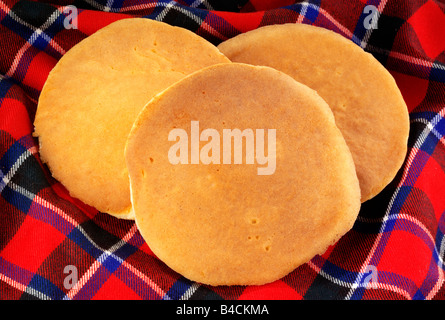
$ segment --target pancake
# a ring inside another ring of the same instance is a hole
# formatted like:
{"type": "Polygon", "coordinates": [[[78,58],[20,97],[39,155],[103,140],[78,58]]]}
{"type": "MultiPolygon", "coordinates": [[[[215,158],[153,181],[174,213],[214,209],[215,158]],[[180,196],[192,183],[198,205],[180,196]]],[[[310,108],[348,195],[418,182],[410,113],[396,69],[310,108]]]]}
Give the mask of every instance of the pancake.
{"type": "Polygon", "coordinates": [[[184,78],[153,98],[144,108],[136,120],[128,138],[125,154],[137,227],[153,253],[169,267],[190,280],[209,285],[259,285],[279,279],[318,254],[322,253],[352,227],[360,208],[360,190],[352,156],[327,104],[316,92],[285,74],[272,68],[236,63],[226,63],[207,67],[184,78]]]}
{"type": "Polygon", "coordinates": [[[406,104],[392,76],[374,57],[349,40],[327,29],[304,24],[282,24],[262,27],[234,37],[217,46],[231,61],[272,67],[284,72],[315,90],[326,101],[333,111],[337,125],[342,132],[353,156],[361,188],[362,202],[372,198],[383,190],[393,179],[402,165],[406,155],[409,130],[409,117],[406,104]]]}
{"type": "Polygon", "coordinates": [[[120,218],[133,219],[133,214],[130,199],[129,180],[124,158],[124,151],[126,140],[135,119],[145,104],[155,95],[188,74],[207,66],[228,61],[214,45],[188,30],[152,20],[141,18],[130,18],[114,22],[86,38],[73,47],[63,56],[50,73],[40,95],[35,120],[35,136],[39,138],[41,159],[47,164],[54,178],[61,182],[68,189],[70,195],[99,210],[120,218]]]}

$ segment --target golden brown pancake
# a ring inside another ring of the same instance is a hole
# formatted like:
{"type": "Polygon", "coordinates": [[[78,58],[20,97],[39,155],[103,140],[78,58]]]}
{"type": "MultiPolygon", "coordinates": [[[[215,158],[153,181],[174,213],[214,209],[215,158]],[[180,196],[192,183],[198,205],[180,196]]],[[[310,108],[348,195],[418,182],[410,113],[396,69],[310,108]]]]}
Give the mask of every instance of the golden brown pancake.
{"type": "Polygon", "coordinates": [[[41,93],[35,120],[35,135],[39,138],[41,159],[47,163],[53,176],[65,186],[72,196],[97,209],[120,218],[132,218],[128,175],[124,159],[124,149],[127,137],[133,123],[143,106],[155,95],[188,74],[207,66],[228,61],[214,45],[188,30],[152,20],[140,18],[131,18],[115,22],[98,31],[77,44],[64,55],[50,73],[41,93]]]}
{"type": "Polygon", "coordinates": [[[342,132],[353,156],[361,188],[362,202],[374,197],[393,179],[403,163],[407,150],[407,142],[409,131],[409,118],[406,104],[392,76],[374,57],[349,40],[327,29],[303,24],[285,24],[262,27],[239,35],[220,44],[218,48],[232,61],[273,67],[288,74],[298,81],[316,90],[332,109],[337,125],[342,132]]]}
{"type": "Polygon", "coordinates": [[[129,174],[136,223],[143,237],[156,256],[175,271],[191,280],[210,285],[259,285],[279,279],[318,254],[322,253],[352,227],[360,208],[360,189],[351,154],[327,104],[316,92],[285,74],[272,68],[233,63],[226,63],[204,68],[179,81],[152,99],[139,115],[128,138],[125,154],[129,174]]]}

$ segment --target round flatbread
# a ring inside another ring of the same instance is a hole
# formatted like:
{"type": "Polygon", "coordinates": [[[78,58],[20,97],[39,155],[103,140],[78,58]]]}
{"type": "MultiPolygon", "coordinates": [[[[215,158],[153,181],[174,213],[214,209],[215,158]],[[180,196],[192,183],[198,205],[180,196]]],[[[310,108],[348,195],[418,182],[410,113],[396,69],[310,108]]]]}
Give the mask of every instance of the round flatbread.
{"type": "Polygon", "coordinates": [[[140,18],[130,18],[112,23],[78,43],[63,56],[50,73],[39,98],[37,112],[35,119],[35,135],[39,138],[41,159],[47,163],[53,176],[63,184],[72,196],[97,209],[120,218],[133,218],[129,187],[129,180],[124,158],[124,150],[127,137],[133,123],[143,106],[156,94],[188,74],[207,66],[228,61],[214,45],[188,30],[148,19],[140,18]]]}
{"type": "Polygon", "coordinates": [[[171,86],[148,103],[138,117],[128,139],[125,155],[129,173],[136,224],[142,235],[153,252],[172,269],[191,280],[210,285],[259,285],[279,279],[318,254],[322,253],[352,227],[360,208],[360,189],[351,154],[326,102],[313,90],[275,69],[235,63],[215,65],[198,71],[171,86]]]}
{"type": "Polygon", "coordinates": [[[349,40],[327,29],[304,24],[284,24],[263,27],[238,35],[220,44],[218,48],[232,61],[273,67],[288,74],[298,81],[307,85],[318,92],[331,108],[334,114],[337,125],[342,132],[353,156],[361,188],[362,202],[372,198],[391,182],[403,163],[406,155],[409,130],[409,118],[406,104],[392,76],[374,57],[349,40]]]}

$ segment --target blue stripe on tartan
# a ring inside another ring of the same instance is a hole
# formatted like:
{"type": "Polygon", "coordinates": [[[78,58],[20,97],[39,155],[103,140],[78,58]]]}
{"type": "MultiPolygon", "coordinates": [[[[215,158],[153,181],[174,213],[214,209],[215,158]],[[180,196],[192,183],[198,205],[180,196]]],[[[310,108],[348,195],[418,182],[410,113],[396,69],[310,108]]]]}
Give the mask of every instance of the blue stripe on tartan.
{"type": "MultiPolygon", "coordinates": [[[[441,138],[445,136],[445,118],[442,117],[437,123],[434,128],[436,132],[440,134],[441,138]]],[[[445,108],[445,105],[444,106],[445,108]]]]}
{"type": "Polygon", "coordinates": [[[144,17],[156,20],[163,20],[166,11],[175,10],[181,13],[187,17],[193,17],[198,20],[203,21],[206,17],[209,12],[210,11],[195,8],[187,7],[176,2],[172,1],[161,0],[156,2],[157,4],[153,11],[148,15],[144,16],[144,17]],[[165,8],[170,7],[167,9],[165,8]]]}
{"type": "MultiPolygon", "coordinates": [[[[364,11],[360,15],[353,33],[356,37],[352,39],[357,45],[361,46],[361,42],[363,41],[366,34],[369,30],[365,27],[365,19],[367,19],[371,13],[367,11],[363,10],[364,11]]],[[[381,1],[382,0],[368,0],[365,5],[364,10],[368,5],[373,6],[376,8],[378,7],[381,1]]]]}
{"type": "MultiPolygon", "coordinates": [[[[315,21],[318,16],[321,3],[321,0],[310,0],[312,1],[308,1],[313,5],[308,6],[304,15],[305,19],[304,18],[303,22],[306,23],[310,22],[311,24],[315,22],[315,21]]],[[[300,12],[301,14],[301,9],[300,12]]]]}
{"type": "Polygon", "coordinates": [[[184,294],[193,284],[194,283],[183,277],[181,277],[170,287],[167,293],[167,296],[171,298],[169,299],[175,300],[179,300],[184,294]]]}
{"type": "Polygon", "coordinates": [[[80,231],[81,226],[77,226],[79,227],[73,229],[68,235],[67,237],[75,243],[86,252],[96,259],[100,257],[103,252],[103,251],[97,248],[96,246],[92,245],[90,240],[86,238],[84,234],[80,231]]]}
{"type": "MultiPolygon", "coordinates": [[[[68,235],[75,227],[72,223],[68,221],[59,214],[53,210],[44,206],[39,204],[38,202],[34,201],[31,208],[28,213],[28,215],[36,219],[52,226],[64,235],[68,235]]],[[[50,189],[49,192],[53,192],[50,189]]],[[[47,201],[50,203],[52,201],[47,201]]]]}
{"type": "Polygon", "coordinates": [[[9,203],[17,208],[21,211],[25,213],[28,211],[32,203],[32,199],[28,198],[27,196],[15,189],[8,186],[5,186],[1,194],[4,199],[9,203]]]}
{"type": "MultiPolygon", "coordinates": [[[[419,293],[418,292],[417,286],[414,281],[399,274],[382,270],[377,269],[377,283],[384,286],[388,285],[392,286],[397,289],[402,289],[397,294],[402,296],[402,298],[405,298],[404,291],[413,296],[419,293]]],[[[374,289],[366,289],[363,285],[362,287],[356,288],[351,296],[350,300],[363,300],[366,290],[376,290],[374,289]]],[[[374,298],[378,297],[378,293],[370,293],[374,298]]],[[[391,293],[393,291],[386,289],[380,289],[391,293]]]]}
{"type": "Polygon", "coordinates": [[[45,39],[44,38],[43,34],[39,34],[32,43],[33,46],[42,51],[44,51],[49,43],[49,41],[45,39]]]}
{"type": "Polygon", "coordinates": [[[10,182],[19,169],[19,166],[23,163],[18,163],[21,156],[24,156],[27,149],[22,145],[16,141],[13,145],[9,147],[5,154],[4,154],[0,160],[0,193],[8,202],[16,207],[20,210],[25,213],[27,212],[32,203],[32,199],[29,198],[14,188],[10,186],[10,182]],[[10,173],[13,175],[9,177],[6,176],[10,173]],[[11,170],[15,170],[15,172],[11,172],[11,170]]]}
{"type": "Polygon", "coordinates": [[[45,295],[50,299],[59,300],[63,298],[65,294],[62,290],[50,281],[39,274],[35,274],[31,280],[26,290],[26,292],[34,296],[39,296],[39,292],[45,295]],[[37,292],[33,292],[34,289],[37,292]]]}
{"type": "Polygon", "coordinates": [[[35,56],[36,52],[28,48],[22,55],[19,61],[19,63],[12,76],[13,76],[15,80],[19,82],[24,80],[26,76],[28,69],[28,68],[32,61],[35,56]]]}
{"type": "Polygon", "coordinates": [[[422,151],[423,150],[419,150],[416,154],[412,162],[403,185],[405,185],[414,186],[416,182],[424,167],[430,158],[430,157],[427,153],[422,151]]]}
{"type": "Polygon", "coordinates": [[[413,122],[413,120],[424,119],[428,121],[432,121],[437,115],[437,112],[431,111],[424,111],[420,112],[410,113],[410,118],[413,122]]]}
{"type": "Polygon", "coordinates": [[[116,12],[120,11],[121,8],[122,10],[123,2],[124,4],[125,0],[114,0],[113,2],[112,0],[111,8],[110,6],[111,10],[111,11],[116,12]]]}
{"type": "Polygon", "coordinates": [[[121,265],[123,261],[139,249],[134,246],[124,242],[117,250],[113,252],[101,249],[101,248],[90,240],[81,230],[82,226],[80,225],[75,228],[68,234],[68,238],[77,244],[81,248],[97,260],[108,270],[112,273],[121,265]]]}
{"type": "Polygon", "coordinates": [[[429,131],[427,136],[422,144],[420,148],[422,151],[426,152],[430,155],[432,155],[436,147],[439,143],[441,138],[445,135],[445,119],[437,113],[431,113],[421,113],[415,116],[415,119],[426,120],[428,123],[427,127],[429,131]],[[425,115],[428,117],[421,117],[425,115]]]}
{"type": "Polygon", "coordinates": [[[114,255],[124,260],[126,259],[133,254],[138,251],[138,248],[133,245],[128,243],[124,243],[122,246],[117,249],[114,253],[114,255]]]}
{"type": "Polygon", "coordinates": [[[412,298],[412,300],[425,300],[425,297],[422,293],[420,289],[419,289],[412,298]]]}
{"type": "Polygon", "coordinates": [[[435,152],[434,151],[440,140],[438,137],[430,132],[422,145],[421,150],[431,155],[435,152]]]}
{"type": "Polygon", "coordinates": [[[299,3],[284,7],[281,8],[285,9],[289,9],[289,10],[297,12],[304,17],[302,21],[302,23],[311,24],[313,24],[318,16],[321,2],[321,0],[311,0],[300,3],[299,3]]]}
{"type": "Polygon", "coordinates": [[[0,274],[4,275],[5,277],[9,278],[22,285],[28,285],[28,284],[31,280],[34,274],[34,273],[17,265],[6,260],[0,255],[0,274]]]}
{"type": "Polygon", "coordinates": [[[169,297],[165,297],[155,290],[152,285],[146,283],[142,278],[137,275],[131,270],[122,264],[115,272],[115,276],[119,278],[122,282],[134,291],[141,299],[146,300],[156,300],[165,299],[169,297]]]}
{"type": "Polygon", "coordinates": [[[110,271],[110,273],[114,273],[117,268],[122,264],[123,261],[124,260],[117,257],[113,254],[109,254],[108,252],[104,252],[103,254],[98,260],[102,265],[110,271]]]}
{"type": "MultiPolygon", "coordinates": [[[[64,16],[60,15],[45,30],[39,34],[34,30],[16,20],[9,15],[7,15],[0,23],[17,34],[25,40],[29,42],[32,46],[42,51],[44,51],[48,46],[49,42],[58,32],[64,28],[63,24],[64,16]]],[[[24,69],[26,74],[27,65],[23,65],[23,63],[20,63],[20,67],[24,69]]],[[[25,52],[24,56],[27,54],[25,52]]]]}
{"type": "Polygon", "coordinates": [[[353,293],[350,297],[350,300],[360,300],[362,299],[364,294],[366,290],[366,288],[364,287],[359,287],[355,289],[354,289],[353,293]]]}
{"type": "Polygon", "coordinates": [[[28,40],[34,32],[34,31],[29,28],[25,26],[21,23],[13,19],[10,15],[6,15],[2,20],[0,23],[10,30],[11,30],[17,34],[25,40],[28,40]]]}
{"type": "MultiPolygon", "coordinates": [[[[396,189],[396,195],[392,203],[390,203],[390,209],[388,213],[388,216],[397,215],[401,212],[404,204],[407,198],[411,192],[413,187],[411,186],[403,185],[396,189]]],[[[391,231],[393,226],[393,224],[391,228],[388,227],[388,223],[392,220],[392,221],[396,221],[396,219],[389,219],[391,220],[388,220],[387,226],[383,232],[391,231]]]]}
{"type": "Polygon", "coordinates": [[[444,83],[445,83],[445,65],[438,62],[434,62],[432,67],[431,70],[429,78],[430,80],[439,82],[444,83]]]}
{"type": "Polygon", "coordinates": [[[73,298],[75,300],[91,300],[94,296],[109,278],[111,274],[108,269],[100,265],[96,271],[90,277],[73,298]]]}
{"type": "Polygon", "coordinates": [[[351,270],[346,270],[333,263],[328,260],[324,260],[323,267],[322,265],[321,271],[333,278],[336,280],[334,281],[343,282],[345,286],[352,285],[358,277],[360,273],[349,271],[351,270]]]}
{"type": "Polygon", "coordinates": [[[0,107],[1,109],[1,104],[3,101],[3,99],[7,94],[9,90],[13,85],[13,82],[11,81],[6,80],[8,79],[2,78],[0,76],[0,107]]]}

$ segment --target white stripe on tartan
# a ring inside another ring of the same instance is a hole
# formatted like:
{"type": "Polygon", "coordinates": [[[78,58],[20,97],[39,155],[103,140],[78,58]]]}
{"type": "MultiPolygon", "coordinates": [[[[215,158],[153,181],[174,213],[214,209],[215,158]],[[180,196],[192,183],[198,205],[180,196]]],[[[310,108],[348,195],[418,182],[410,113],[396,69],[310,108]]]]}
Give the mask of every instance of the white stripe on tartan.
{"type": "MultiPolygon", "coordinates": [[[[325,272],[311,261],[308,262],[310,267],[314,270],[320,275],[327,279],[333,283],[339,286],[352,289],[363,288],[377,288],[395,292],[404,296],[408,299],[412,299],[411,298],[408,292],[396,286],[378,282],[371,281],[370,283],[362,283],[352,282],[343,281],[337,278],[330,275],[325,272]]],[[[365,271],[362,275],[363,276],[370,272],[365,271]]]]}
{"type": "Polygon", "coordinates": [[[104,6],[104,11],[109,12],[111,9],[113,5],[114,1],[115,0],[108,0],[105,7],[104,6]]]}
{"type": "Polygon", "coordinates": [[[187,300],[191,298],[191,297],[196,291],[200,286],[200,284],[195,282],[184,292],[184,294],[178,299],[181,300],[187,300]]]}
{"type": "Polygon", "coordinates": [[[41,27],[37,28],[29,24],[16,15],[13,11],[9,9],[5,10],[6,5],[0,0],[0,8],[6,13],[14,20],[18,22],[29,29],[34,31],[30,38],[27,41],[18,51],[12,63],[10,69],[4,74],[8,77],[12,77],[18,66],[24,54],[32,45],[38,38],[41,35],[50,46],[62,55],[65,54],[65,50],[58,45],[54,40],[43,32],[45,30],[53,23],[61,13],[56,9],[41,27]]]}
{"type": "Polygon", "coordinates": [[[340,23],[331,15],[325,10],[322,8],[314,4],[306,2],[301,3],[302,7],[303,5],[302,9],[300,17],[297,19],[297,23],[299,20],[301,24],[302,21],[307,12],[307,8],[311,8],[319,12],[319,14],[323,15],[325,17],[332,23],[340,30],[342,31],[344,35],[345,35],[356,43],[360,43],[361,42],[359,38],[352,32],[340,23]],[[301,15],[304,15],[303,18],[301,15]]]}
{"type": "Polygon", "coordinates": [[[34,199],[34,203],[35,202],[44,207],[49,209],[57,214],[73,226],[76,227],[78,226],[78,222],[69,216],[66,212],[59,208],[55,206],[51,203],[42,198],[38,195],[35,195],[34,199]]]}
{"type": "Polygon", "coordinates": [[[206,8],[208,10],[214,10],[214,8],[209,4],[207,0],[195,0],[190,6],[190,7],[195,8],[196,8],[201,4],[203,4],[206,8]]]}
{"type": "Polygon", "coordinates": [[[167,4],[161,3],[157,4],[160,5],[166,5],[166,7],[156,18],[156,20],[158,20],[162,21],[165,17],[168,11],[171,9],[177,10],[179,12],[185,15],[194,21],[201,26],[201,27],[212,35],[217,37],[222,40],[228,39],[227,38],[227,37],[223,35],[199,17],[191,12],[190,10],[187,10],[177,5],[175,1],[172,1],[167,4]],[[167,8],[168,6],[168,10],[166,10],[167,8]]]}
{"type": "Polygon", "coordinates": [[[445,71],[445,65],[443,64],[438,63],[434,62],[433,64],[433,68],[435,69],[439,69],[440,70],[445,71]]]}
{"type": "Polygon", "coordinates": [[[63,299],[66,300],[70,300],[74,298],[82,288],[94,274],[108,257],[111,256],[124,266],[130,271],[137,276],[152,288],[158,295],[163,297],[169,299],[166,293],[154,282],[148,277],[128,263],[117,256],[113,254],[132,238],[137,231],[136,224],[134,224],[123,238],[113,245],[109,250],[105,250],[97,245],[86,233],[83,229],[79,227],[79,230],[88,241],[95,246],[98,250],[104,251],[97,260],[95,260],[88,270],[84,274],[74,286],[70,290],[63,299]]]}
{"type": "Polygon", "coordinates": [[[350,30],[345,27],[330,15],[328,12],[321,8],[319,8],[319,12],[327,18],[338,28],[346,35],[352,40],[356,43],[360,43],[360,39],[357,38],[350,30]]]}
{"type": "Polygon", "coordinates": [[[9,185],[11,189],[23,195],[29,199],[32,200],[34,200],[35,194],[29,191],[21,186],[18,185],[12,182],[10,182],[9,185]]]}
{"type": "MultiPolygon", "coordinates": [[[[406,220],[411,222],[421,228],[421,229],[429,239],[431,242],[434,248],[435,253],[438,255],[438,259],[441,265],[445,266],[444,261],[442,257],[440,252],[438,252],[436,247],[435,244],[435,240],[433,236],[429,231],[425,225],[420,221],[414,217],[408,214],[404,213],[399,213],[397,214],[393,214],[387,217],[383,217],[382,221],[385,222],[391,220],[406,220]]],[[[443,271],[439,273],[443,276],[443,271]]]]}
{"type": "MultiPolygon", "coordinates": [[[[105,250],[97,245],[88,235],[83,228],[82,229],[79,225],[78,229],[82,234],[94,247],[103,252],[93,263],[83,276],[79,280],[70,290],[63,299],[73,299],[74,297],[87,282],[102,264],[103,260],[104,262],[108,256],[111,256],[120,262],[123,261],[112,253],[118,249],[124,244],[123,240],[119,240],[119,241],[109,249],[115,249],[110,251],[109,250],[105,250]]],[[[129,232],[135,233],[132,227],[129,232]]]]}
{"type": "Polygon", "coordinates": [[[433,68],[433,63],[430,61],[410,56],[405,54],[376,47],[368,45],[366,49],[373,52],[387,55],[390,57],[396,58],[400,60],[429,68],[433,68]]]}
{"type": "Polygon", "coordinates": [[[123,261],[122,265],[124,266],[130,271],[137,276],[151,288],[164,300],[171,300],[171,299],[167,294],[167,293],[160,288],[157,284],[143,273],[137,269],[132,265],[125,261],[123,261]]]}
{"type": "MultiPolygon", "coordinates": [[[[171,1],[167,3],[157,3],[153,2],[145,4],[136,5],[119,8],[111,8],[109,12],[117,12],[121,13],[136,10],[140,10],[158,7],[165,7],[169,7],[169,10],[173,8],[174,9],[190,18],[198,24],[205,30],[210,34],[222,40],[228,39],[211,26],[196,15],[180,6],[176,5],[175,1],[171,1]]],[[[100,4],[93,0],[85,0],[87,3],[100,10],[104,10],[104,6],[100,4]]],[[[164,8],[160,15],[162,14],[164,19],[167,12],[164,12],[166,8],[164,8]]],[[[156,20],[160,20],[159,15],[156,18],[156,20]]]]}
{"type": "Polygon", "coordinates": [[[34,146],[28,149],[27,149],[18,157],[16,161],[11,167],[7,173],[3,175],[1,180],[0,183],[0,194],[1,194],[5,186],[9,184],[11,180],[16,173],[17,171],[27,158],[37,153],[37,148],[38,147],[34,146]]]}
{"type": "MultiPolygon", "coordinates": [[[[443,269],[440,269],[438,265],[439,277],[439,278],[437,282],[431,291],[426,297],[427,300],[431,300],[437,293],[442,286],[445,281],[443,269]]],[[[445,254],[445,238],[444,236],[440,245],[440,252],[439,256],[444,258],[445,254]]],[[[442,263],[443,265],[443,260],[442,263]]]]}
{"type": "Polygon", "coordinates": [[[440,134],[431,124],[428,120],[424,119],[416,119],[412,122],[416,122],[426,124],[429,128],[431,133],[433,133],[439,141],[440,142],[445,146],[445,137],[440,134]]]}
{"type": "MultiPolygon", "coordinates": [[[[384,49],[378,48],[373,46],[367,45],[365,50],[377,53],[385,54],[393,58],[399,59],[409,63],[412,63],[430,68],[433,68],[445,71],[445,65],[414,57],[401,53],[384,49]]],[[[350,30],[345,27],[327,12],[323,9],[313,4],[312,4],[303,1],[302,6],[303,4],[302,14],[306,14],[308,5],[309,6],[323,15],[345,34],[348,37],[357,43],[362,43],[358,37],[353,34],[350,30]]],[[[379,5],[377,9],[381,13],[386,5],[387,0],[383,0],[379,5]]],[[[298,21],[302,22],[304,16],[299,16],[298,21]]]]}
{"type": "Polygon", "coordinates": [[[100,264],[98,260],[95,260],[91,266],[76,283],[66,294],[62,299],[63,300],[72,300],[73,298],[79,291],[87,282],[97,270],[99,268],[100,264]]]}
{"type": "Polygon", "coordinates": [[[174,7],[175,3],[176,2],[172,1],[168,3],[161,12],[161,13],[157,15],[156,20],[160,20],[160,21],[164,20],[165,17],[172,7],[174,7]]]}
{"type": "Polygon", "coordinates": [[[30,39],[37,33],[38,35],[42,34],[43,38],[48,42],[50,46],[58,52],[63,55],[65,51],[61,46],[50,37],[43,32],[45,30],[53,23],[56,21],[61,12],[55,8],[54,11],[41,27],[37,28],[23,20],[19,17],[11,10],[9,8],[2,0],[0,0],[0,9],[12,18],[12,19],[21,24],[29,29],[34,31],[34,32],[30,39]]]}
{"type": "MultiPolygon", "coordinates": [[[[113,254],[133,237],[137,230],[136,225],[133,225],[124,237],[115,244],[108,250],[105,250],[97,245],[88,235],[82,227],[64,211],[39,196],[34,194],[23,187],[16,185],[10,181],[21,165],[29,156],[37,152],[37,148],[35,146],[26,150],[19,157],[6,175],[2,176],[2,185],[0,191],[8,184],[12,187],[11,188],[39,204],[51,210],[78,229],[87,240],[100,251],[104,251],[102,255],[92,265],[89,269],[72,289],[69,291],[64,299],[72,299],[91,277],[105,259],[110,255],[124,265],[128,269],[140,278],[146,283],[160,296],[164,297],[164,299],[170,299],[166,293],[149,278],[129,264],[113,254]]],[[[34,289],[30,288],[30,292],[32,295],[34,289]]]]}
{"type": "MultiPolygon", "coordinates": [[[[430,240],[433,245],[436,255],[437,253],[440,264],[445,267],[443,256],[445,249],[445,236],[443,239],[438,253],[434,238],[424,224],[415,218],[405,213],[400,214],[393,214],[387,217],[377,218],[373,219],[358,217],[358,220],[368,223],[384,222],[385,223],[390,220],[404,219],[414,223],[415,224],[420,227],[430,240]]],[[[361,278],[359,282],[355,281],[352,283],[338,280],[334,277],[329,275],[315,265],[314,263],[310,262],[309,265],[321,275],[336,284],[353,289],[356,289],[360,287],[367,287],[367,285],[361,284],[361,278]]],[[[407,291],[395,286],[378,282],[376,283],[372,281],[369,285],[372,288],[386,289],[402,295],[409,299],[413,299],[407,291]]],[[[441,266],[438,263],[438,272],[439,278],[435,286],[432,291],[437,292],[444,280],[444,272],[441,266]]],[[[362,277],[367,274],[365,267],[361,275],[362,277]]],[[[351,295],[347,298],[350,299],[351,295]]]]}
{"type": "MultiPolygon", "coordinates": [[[[413,161],[417,153],[425,141],[430,131],[429,127],[425,125],[425,127],[414,144],[414,146],[411,150],[406,163],[404,167],[403,175],[391,199],[386,211],[385,216],[388,216],[392,209],[394,201],[397,196],[407,177],[413,161]]],[[[384,219],[375,241],[371,249],[360,270],[359,277],[355,282],[360,283],[363,275],[372,258],[373,257],[380,242],[384,231],[386,227],[386,223],[389,219],[384,219]]],[[[440,120],[445,112],[445,108],[443,108],[431,121],[433,127],[435,127],[440,120]]],[[[350,299],[354,292],[352,288],[348,294],[347,293],[346,299],[350,299]]],[[[431,297],[438,292],[431,291],[427,296],[431,297]]],[[[442,282],[439,278],[437,282],[442,282]]]]}
{"type": "Polygon", "coordinates": [[[307,3],[306,1],[301,3],[301,9],[300,14],[296,22],[297,23],[302,23],[304,18],[305,17],[307,12],[308,2],[307,3]]]}
{"type": "MultiPolygon", "coordinates": [[[[4,282],[10,286],[20,291],[25,292],[41,300],[53,300],[49,296],[33,288],[24,285],[8,277],[1,273],[0,274],[0,281],[4,282]]],[[[0,293],[0,297],[1,299],[1,295],[0,293]]]]}

